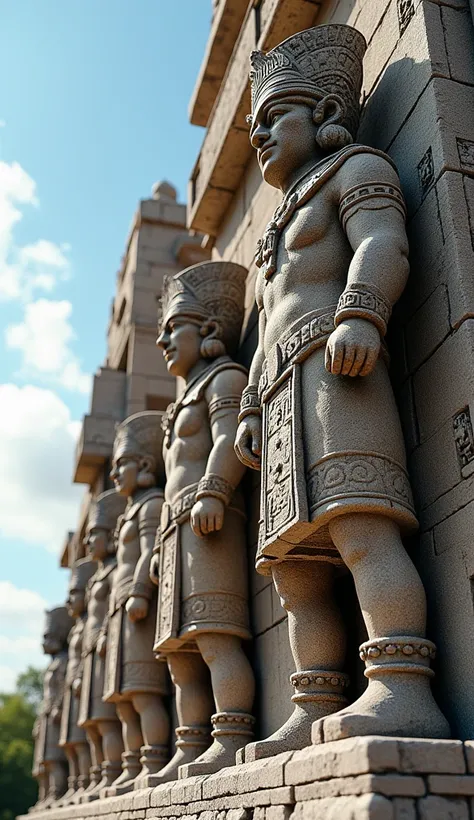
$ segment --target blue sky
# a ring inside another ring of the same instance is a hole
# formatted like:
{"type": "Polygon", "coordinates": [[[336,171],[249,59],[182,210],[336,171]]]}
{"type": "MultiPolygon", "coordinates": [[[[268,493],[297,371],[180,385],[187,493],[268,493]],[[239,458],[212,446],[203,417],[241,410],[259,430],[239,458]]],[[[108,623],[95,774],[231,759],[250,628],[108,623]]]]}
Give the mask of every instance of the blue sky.
{"type": "Polygon", "coordinates": [[[210,28],[211,0],[14,0],[0,0],[0,307],[0,428],[2,432],[0,467],[4,487],[0,501],[0,691],[12,688],[16,674],[29,663],[44,663],[39,651],[43,607],[64,601],[67,579],[65,571],[58,568],[58,553],[67,528],[74,529],[83,488],[70,485],[75,439],[83,413],[89,408],[90,375],[104,359],[106,329],[115,280],[130,223],[138,200],[149,195],[153,182],[165,178],[177,186],[181,202],[185,199],[187,181],[204,133],[188,123],[187,108],[210,28]]]}

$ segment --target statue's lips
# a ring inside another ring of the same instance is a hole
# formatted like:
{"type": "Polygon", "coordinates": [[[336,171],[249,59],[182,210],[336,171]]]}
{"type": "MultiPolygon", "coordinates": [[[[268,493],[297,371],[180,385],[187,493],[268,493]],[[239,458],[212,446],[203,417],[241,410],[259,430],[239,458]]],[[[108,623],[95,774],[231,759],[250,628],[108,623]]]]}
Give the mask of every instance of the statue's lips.
{"type": "Polygon", "coordinates": [[[259,161],[262,161],[267,153],[276,146],[276,142],[273,142],[258,151],[258,157],[259,161]]]}

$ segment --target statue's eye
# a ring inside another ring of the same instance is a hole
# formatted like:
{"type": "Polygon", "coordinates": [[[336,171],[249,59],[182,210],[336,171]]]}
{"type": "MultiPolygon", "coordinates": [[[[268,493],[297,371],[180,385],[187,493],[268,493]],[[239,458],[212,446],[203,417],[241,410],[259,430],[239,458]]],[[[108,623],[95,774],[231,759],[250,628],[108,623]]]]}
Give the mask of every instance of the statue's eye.
{"type": "Polygon", "coordinates": [[[270,125],[273,125],[281,116],[281,112],[274,112],[270,114],[269,118],[270,122],[270,125]]]}

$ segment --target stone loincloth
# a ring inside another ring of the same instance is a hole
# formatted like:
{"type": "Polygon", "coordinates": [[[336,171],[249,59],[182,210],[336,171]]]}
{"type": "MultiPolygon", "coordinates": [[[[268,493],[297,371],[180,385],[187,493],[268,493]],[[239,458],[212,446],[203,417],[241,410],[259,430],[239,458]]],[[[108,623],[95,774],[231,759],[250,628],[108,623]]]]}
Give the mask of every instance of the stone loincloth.
{"type": "Polygon", "coordinates": [[[157,654],[180,651],[198,651],[195,639],[198,635],[208,632],[228,633],[247,640],[251,637],[248,614],[246,556],[239,544],[244,543],[245,517],[242,499],[238,491],[225,511],[223,529],[202,538],[193,534],[190,523],[190,514],[195,501],[197,488],[196,484],[187,487],[175,498],[172,504],[165,502],[162,508],[158,616],[154,650],[157,654]]]}
{"type": "Polygon", "coordinates": [[[125,610],[125,605],[130,595],[133,578],[121,583],[111,607],[108,624],[106,661],[103,700],[113,702],[124,700],[135,693],[168,694],[167,669],[161,664],[156,662],[152,651],[156,619],[156,593],[149,601],[148,613],[145,618],[134,623],[130,619],[125,610]]]}
{"type": "Polygon", "coordinates": [[[397,521],[404,533],[416,531],[417,523],[406,467],[403,438],[385,361],[388,356],[384,347],[373,373],[365,377],[336,376],[327,372],[324,363],[326,342],[334,327],[335,306],[308,313],[290,327],[273,347],[264,362],[259,387],[262,415],[262,436],[264,444],[262,459],[261,506],[257,568],[262,574],[270,574],[272,562],[288,559],[310,559],[342,564],[342,560],[329,535],[328,524],[337,515],[359,512],[385,515],[397,521]]]}

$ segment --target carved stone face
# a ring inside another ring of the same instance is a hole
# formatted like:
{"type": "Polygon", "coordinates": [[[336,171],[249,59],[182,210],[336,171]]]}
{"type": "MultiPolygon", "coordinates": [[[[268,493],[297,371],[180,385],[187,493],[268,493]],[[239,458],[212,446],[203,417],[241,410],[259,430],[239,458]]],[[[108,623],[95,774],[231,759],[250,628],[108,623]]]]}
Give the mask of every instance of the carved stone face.
{"type": "Polygon", "coordinates": [[[201,358],[201,347],[202,339],[199,326],[183,317],[171,317],[161,331],[157,340],[157,346],[162,349],[168,372],[175,377],[179,376],[185,378],[201,358]]]}
{"type": "Polygon", "coordinates": [[[309,162],[316,162],[322,157],[315,140],[317,128],[313,121],[311,106],[302,104],[276,101],[263,107],[254,119],[250,134],[251,145],[256,149],[258,161],[264,180],[274,187],[285,189],[285,182],[309,162]]]}
{"type": "Polygon", "coordinates": [[[105,528],[93,527],[85,540],[89,553],[93,561],[104,560],[108,553],[109,533],[105,528]]]}
{"type": "Polygon", "coordinates": [[[116,492],[123,496],[129,497],[133,495],[138,488],[138,476],[140,468],[139,460],[132,456],[123,455],[113,462],[113,466],[109,477],[114,481],[116,492]]]}
{"type": "Polygon", "coordinates": [[[57,654],[61,649],[61,644],[57,636],[54,633],[44,632],[42,646],[44,654],[53,655],[57,654]]]}
{"type": "Polygon", "coordinates": [[[83,613],[85,606],[85,594],[83,589],[70,589],[68,594],[67,607],[69,615],[73,618],[77,618],[83,613]]]}

